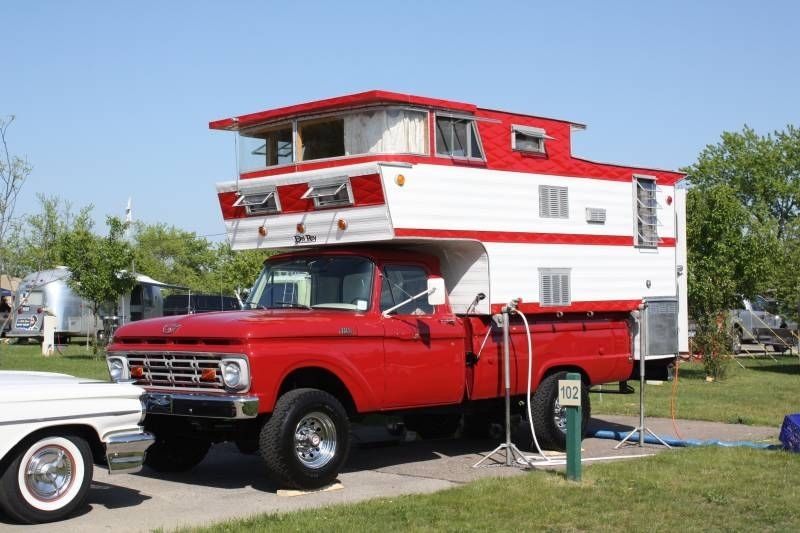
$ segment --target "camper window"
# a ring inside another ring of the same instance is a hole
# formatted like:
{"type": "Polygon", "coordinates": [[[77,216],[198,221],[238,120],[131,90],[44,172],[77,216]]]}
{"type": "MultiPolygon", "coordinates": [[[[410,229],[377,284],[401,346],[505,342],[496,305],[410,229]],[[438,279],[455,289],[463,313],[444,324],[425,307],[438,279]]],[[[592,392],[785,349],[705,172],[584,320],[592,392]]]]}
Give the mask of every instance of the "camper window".
{"type": "Polygon", "coordinates": [[[274,187],[268,190],[264,190],[257,192],[242,193],[233,204],[233,207],[244,206],[248,215],[269,214],[279,213],[281,209],[277,191],[274,187]]]}
{"type": "Polygon", "coordinates": [[[436,154],[457,158],[466,158],[483,159],[483,154],[474,120],[470,119],[443,115],[437,115],[436,120],[436,154]]]}
{"type": "Polygon", "coordinates": [[[343,206],[348,206],[353,204],[353,197],[351,187],[348,178],[340,178],[333,180],[328,180],[310,183],[309,187],[301,198],[312,198],[316,208],[343,206]]]}
{"type": "Polygon", "coordinates": [[[533,127],[516,125],[512,125],[512,149],[517,151],[545,154],[545,140],[547,137],[544,129],[533,127]]]}
{"type": "Polygon", "coordinates": [[[303,161],[341,156],[345,156],[344,143],[344,121],[342,117],[331,117],[322,119],[312,120],[298,123],[298,131],[300,150],[299,160],[303,161]]]}
{"type": "Polygon", "coordinates": [[[282,125],[241,132],[239,140],[239,172],[246,172],[267,167],[292,163],[294,159],[293,153],[292,130],[291,124],[282,125]]]}
{"type": "Polygon", "coordinates": [[[655,178],[640,176],[634,176],[634,190],[636,215],[635,226],[636,236],[635,241],[637,246],[645,248],[656,248],[658,244],[657,222],[657,200],[656,195],[657,191],[655,178]]]}

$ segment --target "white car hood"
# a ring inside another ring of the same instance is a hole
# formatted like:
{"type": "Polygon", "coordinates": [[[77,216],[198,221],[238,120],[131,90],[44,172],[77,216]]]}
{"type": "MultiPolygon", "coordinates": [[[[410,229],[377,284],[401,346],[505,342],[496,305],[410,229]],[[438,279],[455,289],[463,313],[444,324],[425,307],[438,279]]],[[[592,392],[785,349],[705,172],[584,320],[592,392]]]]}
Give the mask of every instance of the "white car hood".
{"type": "Polygon", "coordinates": [[[100,400],[104,398],[137,398],[144,392],[142,388],[129,383],[112,383],[55,373],[15,371],[0,371],[0,404],[18,403],[28,401],[39,401],[59,399],[87,399],[100,400]]]}

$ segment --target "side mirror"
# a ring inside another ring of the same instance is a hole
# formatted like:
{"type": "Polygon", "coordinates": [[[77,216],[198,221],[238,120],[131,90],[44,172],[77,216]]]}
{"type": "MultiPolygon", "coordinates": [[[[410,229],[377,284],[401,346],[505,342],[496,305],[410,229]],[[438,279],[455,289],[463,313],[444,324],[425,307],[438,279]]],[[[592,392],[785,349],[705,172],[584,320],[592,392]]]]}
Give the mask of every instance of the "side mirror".
{"type": "Polygon", "coordinates": [[[432,277],[427,280],[428,303],[431,305],[444,305],[446,298],[446,291],[444,278],[439,277],[432,277]]]}

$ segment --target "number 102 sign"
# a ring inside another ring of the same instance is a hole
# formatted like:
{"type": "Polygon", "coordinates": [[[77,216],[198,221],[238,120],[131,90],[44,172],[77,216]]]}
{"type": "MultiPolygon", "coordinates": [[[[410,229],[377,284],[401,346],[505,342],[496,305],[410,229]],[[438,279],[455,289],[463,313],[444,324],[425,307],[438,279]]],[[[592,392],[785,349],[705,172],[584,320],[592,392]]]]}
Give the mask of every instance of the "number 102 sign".
{"type": "Polygon", "coordinates": [[[560,407],[581,406],[581,380],[558,380],[558,396],[560,407]]]}

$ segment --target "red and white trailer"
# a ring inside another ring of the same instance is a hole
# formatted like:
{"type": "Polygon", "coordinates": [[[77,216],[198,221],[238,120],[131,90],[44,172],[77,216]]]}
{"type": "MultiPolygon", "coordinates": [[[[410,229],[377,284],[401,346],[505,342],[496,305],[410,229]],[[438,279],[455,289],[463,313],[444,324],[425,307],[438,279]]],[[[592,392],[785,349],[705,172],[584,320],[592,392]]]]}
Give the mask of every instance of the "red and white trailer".
{"type": "MultiPolygon", "coordinates": [[[[546,443],[563,445],[562,422],[552,382],[568,370],[582,373],[586,386],[630,378],[638,355],[636,309],[648,303],[648,368],[663,369],[686,344],[684,190],[675,186],[684,176],[678,172],[591,162],[571,155],[571,135],[585,126],[567,121],[479,108],[470,104],[381,91],[370,91],[211,122],[210,128],[237,132],[239,176],[216,186],[229,240],[234,249],[278,249],[285,253],[269,259],[248,300],[255,309],[232,315],[193,317],[127,326],[118,332],[109,360],[154,392],[166,411],[153,404],[151,424],[157,435],[174,430],[174,413],[193,419],[181,434],[182,441],[259,440],[269,472],[286,485],[316,486],[335,477],[347,444],[338,414],[342,408],[351,418],[369,412],[397,411],[423,435],[455,430],[454,422],[490,418],[503,392],[500,369],[501,339],[491,317],[514,299],[527,317],[534,344],[535,419],[546,443]],[[174,345],[162,359],[180,360],[187,353],[208,352],[205,361],[218,361],[221,375],[238,356],[248,385],[231,387],[222,376],[204,386],[202,370],[187,370],[188,379],[177,373],[174,361],[156,373],[161,356],[152,356],[152,342],[174,345]],[[204,412],[202,402],[231,406],[232,419],[245,418],[232,434],[213,422],[218,411],[204,412]],[[424,280],[442,277],[447,300],[434,304],[423,301],[424,280]],[[310,438],[338,449],[327,460],[293,451],[307,448],[310,438]],[[329,414],[305,427],[310,412],[329,414]],[[318,268],[323,260],[339,264],[322,274],[318,268]],[[294,437],[285,431],[286,420],[300,428],[294,437]],[[244,417],[241,405],[257,405],[251,417],[244,417]],[[397,308],[399,294],[417,298],[397,308]],[[341,271],[349,260],[354,272],[341,271]]],[[[526,333],[521,321],[511,325],[513,395],[525,395],[527,364],[526,333]]],[[[169,453],[167,440],[154,446],[150,456],[169,453]]]]}

